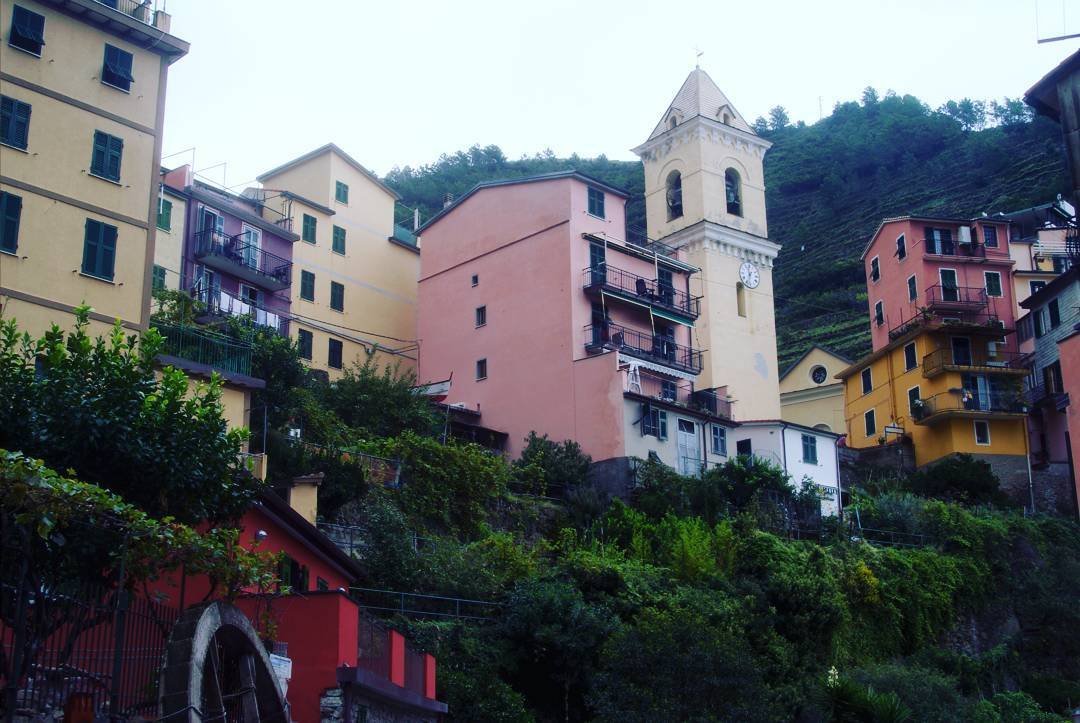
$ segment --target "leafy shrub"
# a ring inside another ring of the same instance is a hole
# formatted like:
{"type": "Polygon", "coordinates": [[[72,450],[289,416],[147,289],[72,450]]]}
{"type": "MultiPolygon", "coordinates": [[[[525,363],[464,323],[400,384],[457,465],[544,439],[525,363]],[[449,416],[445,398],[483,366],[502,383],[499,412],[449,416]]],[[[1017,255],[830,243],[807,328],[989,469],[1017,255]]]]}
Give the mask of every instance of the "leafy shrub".
{"type": "Polygon", "coordinates": [[[1009,498],[1000,490],[1000,482],[988,463],[966,454],[958,454],[949,457],[927,468],[909,475],[905,483],[906,487],[914,494],[969,505],[989,504],[999,506],[1009,506],[1009,498]]]}
{"type": "Polygon", "coordinates": [[[562,496],[579,487],[585,482],[592,462],[591,457],[583,453],[579,444],[571,440],[560,442],[551,441],[546,434],[539,436],[533,431],[526,437],[526,444],[518,460],[513,461],[512,470],[514,480],[518,482],[528,491],[543,495],[562,496]]]}
{"type": "Polygon", "coordinates": [[[965,709],[968,703],[957,689],[957,681],[937,671],[912,665],[880,664],[851,671],[850,677],[857,682],[878,693],[893,694],[911,712],[913,719],[922,723],[963,723],[966,719],[965,709]]]}

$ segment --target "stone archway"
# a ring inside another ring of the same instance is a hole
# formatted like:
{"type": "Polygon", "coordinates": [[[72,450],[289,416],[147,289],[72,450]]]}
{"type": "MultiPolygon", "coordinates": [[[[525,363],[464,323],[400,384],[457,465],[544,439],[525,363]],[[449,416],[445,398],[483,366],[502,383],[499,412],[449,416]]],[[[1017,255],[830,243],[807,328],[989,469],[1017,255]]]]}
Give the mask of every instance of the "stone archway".
{"type": "Polygon", "coordinates": [[[269,658],[251,623],[240,610],[224,602],[212,602],[187,608],[173,629],[167,647],[160,677],[159,692],[160,718],[171,723],[195,723],[226,718],[251,723],[258,721],[289,721],[288,711],[269,658]]]}

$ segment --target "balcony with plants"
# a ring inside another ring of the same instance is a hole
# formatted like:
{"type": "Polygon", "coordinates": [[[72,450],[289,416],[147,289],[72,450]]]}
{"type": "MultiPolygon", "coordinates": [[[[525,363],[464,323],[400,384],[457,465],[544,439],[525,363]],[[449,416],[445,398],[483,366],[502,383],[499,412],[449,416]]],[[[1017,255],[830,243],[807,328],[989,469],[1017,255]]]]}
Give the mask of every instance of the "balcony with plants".
{"type": "Polygon", "coordinates": [[[627,396],[655,400],[694,412],[706,414],[716,418],[732,419],[732,405],[725,395],[718,394],[716,390],[694,390],[692,384],[686,380],[667,378],[639,369],[630,371],[627,377],[624,392],[627,396]]]}
{"type": "Polygon", "coordinates": [[[990,343],[985,348],[975,347],[967,349],[953,348],[940,348],[924,356],[922,363],[924,377],[931,378],[949,371],[968,373],[990,373],[1023,376],[1029,372],[1025,366],[1030,356],[1015,351],[1000,349],[998,344],[990,343]]]}
{"type": "Polygon", "coordinates": [[[659,280],[643,276],[606,264],[602,264],[583,269],[583,287],[587,295],[597,297],[602,293],[638,304],[645,303],[656,309],[679,315],[689,320],[695,320],[700,314],[700,299],[659,280]]]}
{"type": "Polygon", "coordinates": [[[238,375],[247,379],[243,380],[256,386],[262,385],[259,380],[250,379],[254,346],[252,339],[253,327],[240,324],[226,325],[222,331],[216,331],[199,324],[196,320],[206,313],[205,305],[185,291],[160,289],[154,295],[154,310],[151,316],[150,326],[164,338],[158,361],[195,373],[217,372],[226,375],[238,375]]]}
{"type": "Polygon", "coordinates": [[[190,292],[195,304],[195,320],[200,323],[211,324],[233,320],[245,326],[253,325],[266,328],[281,336],[288,336],[288,317],[283,313],[272,311],[261,305],[243,299],[239,296],[223,290],[218,286],[209,287],[196,285],[190,292]]]}
{"type": "Polygon", "coordinates": [[[912,403],[912,416],[916,424],[931,425],[944,420],[956,417],[1008,417],[1023,418],[1029,410],[1021,390],[1015,390],[981,391],[969,389],[952,389],[912,403]]]}
{"type": "Polygon", "coordinates": [[[979,336],[1002,337],[1014,331],[1014,329],[1006,326],[1004,322],[996,313],[976,311],[936,311],[926,307],[921,307],[911,317],[902,320],[889,330],[889,340],[895,340],[917,330],[961,332],[968,335],[979,336]]]}

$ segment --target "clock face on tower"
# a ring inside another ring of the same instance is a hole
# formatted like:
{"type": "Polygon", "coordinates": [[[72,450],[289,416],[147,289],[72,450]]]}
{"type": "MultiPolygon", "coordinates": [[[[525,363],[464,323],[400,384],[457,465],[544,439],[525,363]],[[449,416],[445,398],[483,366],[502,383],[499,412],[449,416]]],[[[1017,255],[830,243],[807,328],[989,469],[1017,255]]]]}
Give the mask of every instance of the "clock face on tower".
{"type": "Polygon", "coordinates": [[[752,289],[757,287],[760,282],[760,274],[758,269],[753,262],[747,261],[740,266],[739,275],[741,282],[747,287],[752,289]]]}

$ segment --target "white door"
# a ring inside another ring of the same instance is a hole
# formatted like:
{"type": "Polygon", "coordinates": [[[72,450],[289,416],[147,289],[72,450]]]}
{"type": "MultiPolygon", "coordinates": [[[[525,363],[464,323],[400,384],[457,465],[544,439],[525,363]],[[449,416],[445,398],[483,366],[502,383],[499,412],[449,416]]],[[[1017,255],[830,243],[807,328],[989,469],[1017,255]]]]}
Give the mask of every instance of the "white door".
{"type": "Polygon", "coordinates": [[[697,425],[691,420],[678,419],[677,441],[679,460],[679,473],[685,475],[698,475],[701,470],[701,460],[696,431],[697,425]]]}

